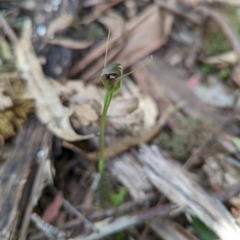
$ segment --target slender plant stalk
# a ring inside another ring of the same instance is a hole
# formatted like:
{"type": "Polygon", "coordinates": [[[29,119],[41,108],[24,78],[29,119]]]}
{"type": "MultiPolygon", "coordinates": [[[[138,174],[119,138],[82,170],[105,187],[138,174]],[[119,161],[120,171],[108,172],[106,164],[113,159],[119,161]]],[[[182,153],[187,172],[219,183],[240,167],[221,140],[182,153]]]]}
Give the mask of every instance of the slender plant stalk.
{"type": "Polygon", "coordinates": [[[100,138],[100,158],[98,168],[100,175],[102,175],[104,167],[104,148],[105,130],[105,125],[106,119],[108,108],[110,104],[112,97],[112,93],[111,91],[107,91],[105,97],[104,102],[104,106],[101,118],[100,138]]]}
{"type": "Polygon", "coordinates": [[[108,43],[109,41],[110,36],[110,32],[109,30],[107,41],[105,59],[104,67],[101,74],[102,82],[107,91],[105,95],[103,109],[101,118],[100,135],[100,156],[98,166],[98,170],[101,176],[102,176],[104,167],[104,160],[105,162],[104,153],[104,149],[105,129],[105,125],[107,113],[110,104],[113,96],[121,87],[121,84],[122,78],[144,67],[149,64],[153,57],[151,56],[148,61],[139,67],[130,72],[130,73],[123,75],[123,68],[121,64],[117,63],[106,66],[107,62],[108,43]]]}

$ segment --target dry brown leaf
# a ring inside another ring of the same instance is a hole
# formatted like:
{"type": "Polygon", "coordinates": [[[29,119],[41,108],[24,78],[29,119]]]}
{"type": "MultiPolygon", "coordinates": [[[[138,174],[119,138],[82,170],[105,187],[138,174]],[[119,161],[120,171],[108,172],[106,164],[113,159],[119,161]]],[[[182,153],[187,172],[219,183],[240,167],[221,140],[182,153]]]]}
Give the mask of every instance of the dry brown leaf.
{"type": "Polygon", "coordinates": [[[144,127],[143,121],[144,117],[144,113],[139,109],[138,109],[133,112],[124,116],[114,117],[108,118],[108,121],[113,125],[115,129],[124,130],[134,134],[135,135],[139,135],[143,129],[144,127]]]}
{"type": "Polygon", "coordinates": [[[69,119],[73,112],[72,110],[63,106],[55,89],[51,81],[48,80],[43,73],[41,66],[33,50],[31,42],[31,23],[28,19],[24,24],[23,35],[22,39],[17,43],[15,47],[15,51],[17,59],[18,68],[22,76],[22,78],[26,80],[27,86],[29,92],[35,100],[36,112],[38,118],[42,123],[46,125],[49,130],[59,137],[68,141],[74,141],[87,139],[94,136],[92,135],[87,135],[83,136],[76,134],[71,125],[69,119]]]}
{"type": "MultiPolygon", "coordinates": [[[[173,23],[174,23],[175,15],[169,12],[164,12],[165,18],[164,16],[163,32],[163,37],[164,39],[168,39],[169,35],[171,34],[173,23]]],[[[173,7],[177,7],[176,6],[177,1],[175,0],[168,0],[168,4],[169,6],[175,8],[173,7]]]]}
{"type": "Polygon", "coordinates": [[[47,207],[44,211],[42,217],[41,215],[42,220],[48,223],[51,223],[57,216],[58,215],[63,203],[62,198],[63,197],[59,194],[57,194],[47,207]]]}
{"type": "MultiPolygon", "coordinates": [[[[109,41],[109,45],[108,60],[109,62],[122,48],[124,43],[125,33],[125,22],[121,15],[118,14],[112,11],[108,11],[108,13],[101,17],[98,21],[102,23],[105,27],[111,31],[111,37],[109,41]],[[113,48],[114,46],[114,48],[113,52],[109,51],[113,48]]],[[[95,61],[99,59],[104,53],[105,55],[106,45],[106,40],[98,45],[91,51],[90,51],[84,59],[82,59],[73,66],[69,74],[70,77],[72,77],[85,69],[91,64],[95,61]]],[[[98,61],[93,67],[88,69],[88,70],[83,77],[85,80],[85,78],[89,78],[96,74],[97,73],[102,69],[104,64],[104,60],[100,61],[98,61]]]]}
{"type": "MultiPolygon", "coordinates": [[[[172,114],[181,106],[174,107],[170,106],[170,107],[166,109],[163,113],[157,120],[155,124],[150,128],[144,131],[142,131],[141,136],[137,137],[127,136],[125,136],[121,138],[117,138],[111,141],[110,144],[105,147],[105,158],[110,158],[116,156],[116,155],[126,151],[132,147],[139,145],[141,143],[147,142],[149,141],[158,134],[160,130],[164,127],[167,122],[172,114]]],[[[88,158],[95,161],[99,159],[99,152],[94,152],[86,155],[88,158]]],[[[65,147],[69,147],[74,150],[77,150],[73,148],[68,144],[64,143],[65,147]]],[[[82,155],[83,153],[79,151],[75,151],[82,155]]]]}
{"type": "Polygon", "coordinates": [[[87,48],[93,44],[93,41],[88,40],[84,41],[78,41],[73,39],[67,38],[55,38],[53,39],[45,39],[45,42],[52,45],[56,45],[71,49],[83,49],[87,48]]]}
{"type": "Polygon", "coordinates": [[[127,24],[126,28],[129,34],[127,43],[125,45],[123,50],[118,54],[116,58],[111,61],[115,62],[120,62],[123,66],[125,68],[129,67],[148,55],[157,49],[164,44],[165,40],[162,35],[162,28],[161,15],[159,9],[156,5],[152,5],[144,10],[145,11],[132,20],[127,24]]]}
{"type": "Polygon", "coordinates": [[[87,25],[94,21],[95,20],[104,12],[108,9],[117,4],[123,1],[124,0],[111,0],[113,1],[104,2],[95,7],[92,13],[87,17],[83,20],[82,24],[86,24],[87,25]]]}
{"type": "Polygon", "coordinates": [[[50,23],[47,29],[47,34],[46,32],[47,37],[52,38],[56,32],[58,32],[64,30],[69,27],[72,26],[75,20],[73,15],[62,15],[55,19],[51,22],[50,23]]]}
{"type": "MultiPolygon", "coordinates": [[[[155,124],[158,113],[157,106],[151,97],[143,95],[135,84],[128,78],[127,78],[117,96],[113,98],[112,102],[111,102],[107,116],[107,120],[114,129],[126,128],[132,132],[138,134],[140,130],[146,129],[151,127],[155,124]]],[[[53,80],[54,88],[59,96],[63,96],[64,99],[68,99],[70,103],[70,108],[72,109],[82,126],[88,126],[92,124],[98,124],[101,113],[105,90],[94,85],[90,84],[85,84],[79,81],[69,81],[63,85],[53,80]]]]}
{"type": "Polygon", "coordinates": [[[126,9],[126,13],[129,19],[130,19],[136,16],[138,11],[137,10],[137,5],[135,1],[133,0],[127,0],[129,1],[125,1],[125,6],[127,10],[126,9]]]}
{"type": "Polygon", "coordinates": [[[109,111],[107,117],[107,121],[116,129],[120,129],[125,128],[134,134],[139,135],[140,131],[146,130],[152,127],[156,122],[158,114],[158,110],[156,104],[153,99],[149,96],[143,95],[140,91],[137,85],[132,82],[129,78],[126,78],[119,94],[112,102],[109,108],[109,111]]]}
{"type": "Polygon", "coordinates": [[[139,101],[138,102],[138,98],[135,97],[127,99],[122,97],[116,97],[112,102],[109,108],[108,113],[108,117],[117,117],[124,116],[132,112],[137,109],[139,101]]]}
{"type": "Polygon", "coordinates": [[[75,113],[80,122],[81,126],[88,126],[92,123],[93,123],[97,122],[100,117],[101,114],[100,113],[101,105],[96,100],[92,100],[82,104],[71,103],[70,107],[75,113]]]}
{"type": "MultiPolygon", "coordinates": [[[[156,5],[151,5],[142,13],[130,21],[126,26],[125,34],[127,37],[127,39],[123,41],[123,45],[122,45],[116,50],[120,53],[116,55],[116,52],[115,48],[109,48],[108,61],[115,62],[120,62],[124,68],[127,68],[134,64],[160,47],[164,44],[166,40],[162,34],[162,30],[161,15],[159,9],[156,5]]],[[[97,67],[95,64],[93,69],[82,76],[83,80],[88,80],[94,78],[99,73],[101,69],[103,64],[98,63],[97,67]]],[[[84,66],[80,68],[74,67],[69,75],[72,76],[84,69],[84,66]]],[[[98,47],[92,51],[94,57],[98,49],[98,47]]],[[[102,47],[103,48],[102,55],[105,51],[105,43],[102,47]]],[[[123,33],[121,33],[118,39],[121,39],[123,33]]],[[[115,31],[120,29],[114,26],[115,31]]],[[[96,81],[100,81],[100,78],[97,78],[96,81]]],[[[109,20],[113,21],[114,20],[110,18],[109,20]]],[[[111,38],[109,42],[111,43],[111,38]]],[[[102,18],[99,20],[102,21],[102,18]]]]}

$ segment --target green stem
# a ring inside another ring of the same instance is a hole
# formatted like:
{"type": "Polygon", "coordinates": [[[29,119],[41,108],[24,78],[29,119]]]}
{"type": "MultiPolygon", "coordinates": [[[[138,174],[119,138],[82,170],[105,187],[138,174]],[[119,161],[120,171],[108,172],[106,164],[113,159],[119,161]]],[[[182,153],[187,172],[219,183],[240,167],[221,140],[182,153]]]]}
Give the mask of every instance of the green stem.
{"type": "Polygon", "coordinates": [[[112,99],[112,95],[113,95],[111,91],[107,91],[105,95],[104,104],[101,118],[100,135],[100,157],[98,165],[98,169],[101,176],[102,176],[104,165],[104,159],[105,161],[104,154],[104,147],[105,131],[105,127],[107,112],[109,106],[112,99]]]}

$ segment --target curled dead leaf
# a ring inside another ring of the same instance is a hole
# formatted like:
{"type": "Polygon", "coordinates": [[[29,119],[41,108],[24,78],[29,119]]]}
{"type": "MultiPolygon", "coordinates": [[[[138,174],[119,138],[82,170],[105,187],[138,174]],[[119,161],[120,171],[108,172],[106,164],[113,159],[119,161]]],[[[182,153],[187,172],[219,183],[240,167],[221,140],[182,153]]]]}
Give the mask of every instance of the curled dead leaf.
{"type": "Polygon", "coordinates": [[[114,99],[111,104],[108,111],[108,117],[117,117],[124,116],[131,113],[132,112],[137,109],[139,100],[135,97],[127,99],[128,98],[119,97],[115,99],[114,99]]]}
{"type": "Polygon", "coordinates": [[[57,136],[68,141],[73,141],[82,140],[90,138],[94,136],[93,134],[83,136],[76,134],[72,127],[70,123],[69,117],[73,114],[72,110],[62,105],[62,104],[59,98],[57,90],[54,87],[53,83],[46,78],[42,70],[41,65],[33,50],[31,42],[31,35],[32,31],[31,24],[30,20],[26,20],[24,24],[22,38],[20,41],[18,41],[15,47],[15,51],[17,59],[17,66],[21,74],[21,77],[26,80],[27,88],[29,93],[31,94],[35,101],[36,113],[38,118],[41,122],[47,126],[47,128],[57,136]]]}
{"type": "Polygon", "coordinates": [[[97,122],[101,114],[99,110],[101,109],[101,105],[95,100],[92,100],[82,104],[71,103],[70,108],[73,109],[73,110],[77,117],[79,121],[82,126],[87,126],[91,124],[92,123],[97,122]]]}

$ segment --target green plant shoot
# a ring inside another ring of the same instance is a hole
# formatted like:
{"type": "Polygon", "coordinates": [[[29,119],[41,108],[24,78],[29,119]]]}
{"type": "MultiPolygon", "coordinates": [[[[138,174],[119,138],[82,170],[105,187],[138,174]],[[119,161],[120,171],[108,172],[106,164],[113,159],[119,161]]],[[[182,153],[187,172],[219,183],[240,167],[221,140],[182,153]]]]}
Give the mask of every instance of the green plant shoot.
{"type": "Polygon", "coordinates": [[[121,82],[123,78],[124,77],[144,67],[149,64],[149,62],[153,59],[152,55],[146,63],[130,72],[124,75],[123,74],[123,68],[121,64],[120,63],[116,63],[112,64],[106,66],[107,62],[107,56],[108,44],[110,36],[110,32],[109,30],[108,36],[106,50],[104,67],[101,74],[102,83],[106,89],[106,93],[105,95],[103,109],[101,118],[100,133],[100,157],[98,165],[98,170],[101,176],[102,176],[104,167],[104,147],[105,131],[105,127],[107,112],[111,102],[113,96],[121,87],[121,82]]]}

